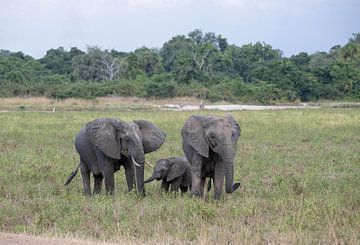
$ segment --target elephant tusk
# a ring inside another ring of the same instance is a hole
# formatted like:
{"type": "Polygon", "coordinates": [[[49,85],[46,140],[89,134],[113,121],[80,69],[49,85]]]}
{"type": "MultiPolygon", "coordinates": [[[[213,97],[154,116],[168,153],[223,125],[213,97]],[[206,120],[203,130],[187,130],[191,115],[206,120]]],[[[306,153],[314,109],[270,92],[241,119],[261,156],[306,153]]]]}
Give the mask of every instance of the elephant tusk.
{"type": "Polygon", "coordinates": [[[131,157],[132,161],[133,162],[135,166],[140,167],[142,166],[138,164],[133,157],[131,157]]]}
{"type": "Polygon", "coordinates": [[[151,167],[155,167],[147,161],[145,159],[145,163],[146,163],[151,167]]]}

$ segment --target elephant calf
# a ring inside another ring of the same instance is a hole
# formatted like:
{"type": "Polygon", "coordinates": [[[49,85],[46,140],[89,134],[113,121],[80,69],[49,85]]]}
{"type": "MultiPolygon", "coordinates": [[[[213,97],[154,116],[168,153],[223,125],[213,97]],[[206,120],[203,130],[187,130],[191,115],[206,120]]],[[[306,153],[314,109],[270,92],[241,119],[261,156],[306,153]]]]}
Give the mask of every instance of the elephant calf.
{"type": "Polygon", "coordinates": [[[189,163],[185,157],[169,157],[171,158],[162,159],[158,161],[154,167],[153,171],[152,176],[144,181],[144,183],[148,183],[154,180],[162,180],[161,186],[166,192],[170,189],[171,191],[175,191],[177,192],[180,187],[182,193],[185,193],[191,185],[191,167],[189,163]]]}

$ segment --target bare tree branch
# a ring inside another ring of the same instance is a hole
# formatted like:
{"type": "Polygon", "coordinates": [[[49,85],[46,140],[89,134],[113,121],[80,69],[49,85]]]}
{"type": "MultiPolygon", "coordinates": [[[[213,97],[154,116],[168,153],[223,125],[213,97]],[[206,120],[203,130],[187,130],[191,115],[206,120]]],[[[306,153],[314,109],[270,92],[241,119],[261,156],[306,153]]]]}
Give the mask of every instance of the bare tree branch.
{"type": "Polygon", "coordinates": [[[118,59],[119,58],[114,58],[109,55],[104,55],[101,60],[104,66],[101,70],[105,73],[104,76],[106,79],[107,80],[113,80],[116,75],[120,70],[120,65],[117,65],[118,59]]]}
{"type": "Polygon", "coordinates": [[[205,60],[208,56],[210,54],[211,50],[208,50],[204,53],[206,54],[200,55],[198,58],[195,52],[194,53],[193,59],[195,62],[197,66],[199,71],[204,72],[206,74],[209,67],[210,66],[214,63],[212,62],[210,62],[206,67],[206,60],[205,60]],[[205,71],[203,68],[205,64],[205,71]]]}

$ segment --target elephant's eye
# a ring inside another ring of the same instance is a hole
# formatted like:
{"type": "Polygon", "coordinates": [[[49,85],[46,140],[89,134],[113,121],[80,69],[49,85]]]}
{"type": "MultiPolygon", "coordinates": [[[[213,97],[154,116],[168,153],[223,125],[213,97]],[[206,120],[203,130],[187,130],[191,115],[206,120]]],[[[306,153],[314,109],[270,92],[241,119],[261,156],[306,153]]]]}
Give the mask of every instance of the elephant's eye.
{"type": "Polygon", "coordinates": [[[216,137],[214,134],[210,134],[210,138],[213,139],[217,138],[216,137]]]}

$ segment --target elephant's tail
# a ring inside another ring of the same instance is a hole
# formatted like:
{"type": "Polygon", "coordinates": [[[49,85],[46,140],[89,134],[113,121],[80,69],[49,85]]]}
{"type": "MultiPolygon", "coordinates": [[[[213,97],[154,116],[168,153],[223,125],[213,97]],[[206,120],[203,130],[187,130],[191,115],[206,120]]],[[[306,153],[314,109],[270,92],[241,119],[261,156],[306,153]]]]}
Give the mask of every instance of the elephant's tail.
{"type": "Polygon", "coordinates": [[[71,183],[72,180],[76,175],[80,166],[80,163],[77,168],[72,172],[71,173],[65,183],[64,186],[66,186],[71,183]]]}

